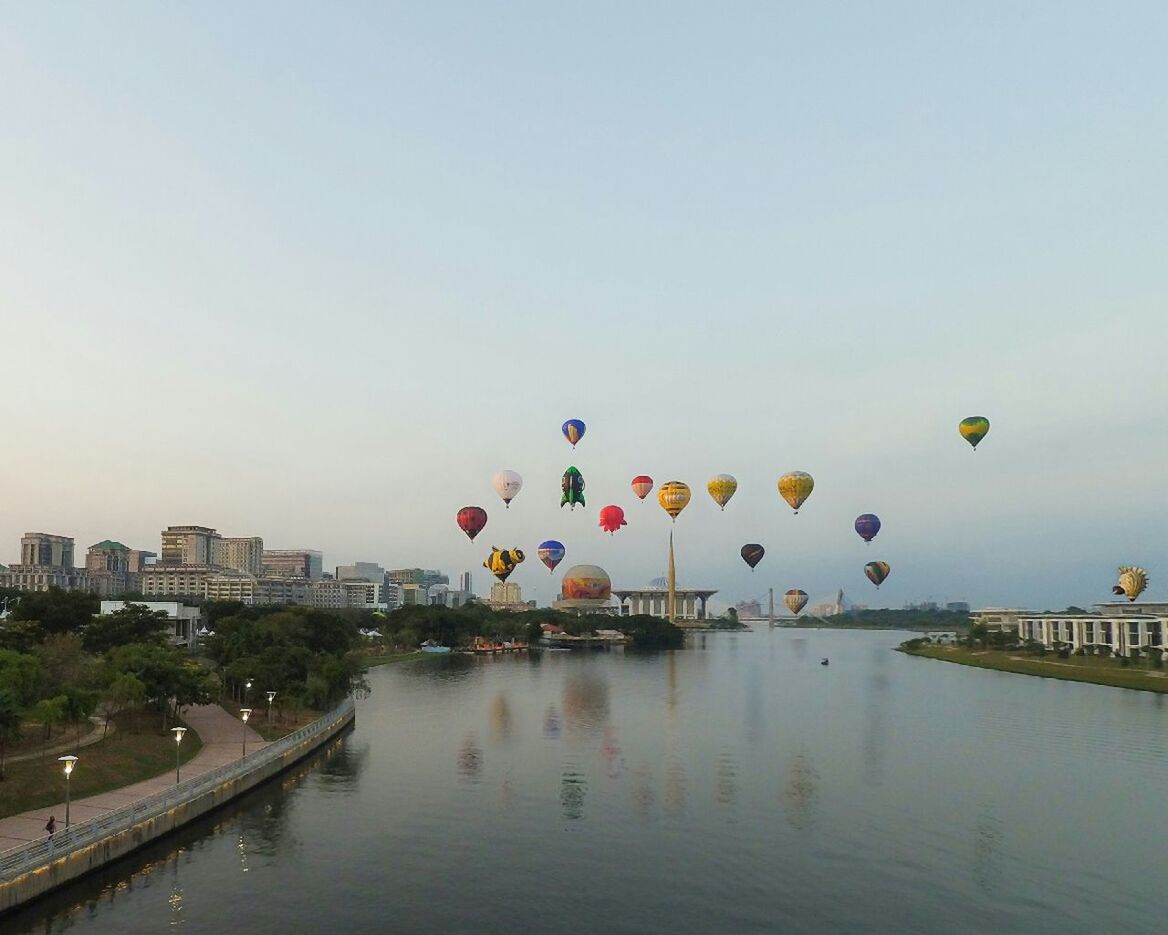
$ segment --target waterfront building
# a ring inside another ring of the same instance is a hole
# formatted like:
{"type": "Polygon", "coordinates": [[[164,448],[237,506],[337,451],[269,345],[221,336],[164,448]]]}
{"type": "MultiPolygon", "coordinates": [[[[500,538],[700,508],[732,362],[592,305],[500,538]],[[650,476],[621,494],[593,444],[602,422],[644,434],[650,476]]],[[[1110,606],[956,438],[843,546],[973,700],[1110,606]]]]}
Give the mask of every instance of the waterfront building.
{"type": "MultiPolygon", "coordinates": [[[[664,618],[668,616],[668,587],[660,586],[649,586],[635,589],[613,589],[612,594],[619,603],[619,615],[626,616],[643,614],[664,618]]],[[[717,589],[709,589],[676,587],[675,591],[676,595],[676,621],[679,625],[707,620],[707,603],[710,597],[717,593],[717,589]]]]}
{"type": "Polygon", "coordinates": [[[1070,614],[1065,612],[1035,614],[1019,617],[1019,639],[1037,641],[1050,648],[1058,644],[1068,644],[1072,651],[1087,647],[1106,647],[1117,656],[1126,656],[1146,646],[1165,650],[1164,636],[1168,625],[1168,615],[1121,613],[1097,614],[1090,613],[1070,614]]]}
{"type": "Polygon", "coordinates": [[[141,601],[101,600],[99,615],[106,616],[125,608],[131,604],[146,607],[153,612],[162,611],[166,613],[168,619],[167,634],[171,644],[194,648],[197,640],[198,632],[202,627],[203,619],[201,607],[195,606],[188,606],[179,602],[161,601],[141,601]]]}
{"type": "Polygon", "coordinates": [[[262,572],[265,577],[293,577],[317,580],[323,576],[323,557],[321,552],[307,549],[297,550],[264,550],[262,556],[262,572]]]}
{"type": "Polygon", "coordinates": [[[161,533],[162,546],[160,564],[173,565],[211,566],[217,564],[218,559],[217,544],[221,537],[215,529],[201,526],[187,525],[185,526],[170,526],[161,533]]]}
{"type": "Polygon", "coordinates": [[[25,533],[21,540],[21,562],[8,567],[7,571],[0,573],[0,587],[32,591],[44,591],[54,586],[63,590],[89,590],[90,584],[86,570],[74,568],[74,541],[71,537],[35,532],[25,533]]]}
{"type": "Polygon", "coordinates": [[[214,544],[215,559],[213,563],[222,567],[246,574],[258,576],[262,574],[264,550],[262,537],[219,537],[214,544]]]}
{"type": "Polygon", "coordinates": [[[1007,608],[991,608],[978,609],[970,614],[970,620],[975,625],[983,625],[987,631],[994,632],[1019,631],[1019,618],[1034,613],[1025,609],[1007,608]]]}

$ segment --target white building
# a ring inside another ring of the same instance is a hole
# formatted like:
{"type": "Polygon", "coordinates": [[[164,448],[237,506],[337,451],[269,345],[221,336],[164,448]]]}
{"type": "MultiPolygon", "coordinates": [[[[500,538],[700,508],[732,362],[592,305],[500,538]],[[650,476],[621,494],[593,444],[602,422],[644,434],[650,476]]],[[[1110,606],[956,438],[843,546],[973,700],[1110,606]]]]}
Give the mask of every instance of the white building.
{"type": "Polygon", "coordinates": [[[1106,646],[1116,655],[1127,656],[1133,650],[1148,646],[1165,649],[1164,637],[1168,622],[1168,614],[1127,613],[1071,614],[1063,613],[1028,614],[1018,618],[1018,634],[1020,639],[1037,641],[1048,647],[1053,647],[1056,643],[1069,644],[1073,651],[1080,648],[1106,646]]]}
{"type": "Polygon", "coordinates": [[[193,649],[197,639],[197,635],[203,620],[201,608],[194,606],[188,606],[178,602],[154,601],[141,601],[103,600],[100,604],[100,615],[105,616],[124,609],[131,604],[143,606],[154,612],[162,611],[166,613],[169,621],[168,633],[171,643],[193,649]]]}

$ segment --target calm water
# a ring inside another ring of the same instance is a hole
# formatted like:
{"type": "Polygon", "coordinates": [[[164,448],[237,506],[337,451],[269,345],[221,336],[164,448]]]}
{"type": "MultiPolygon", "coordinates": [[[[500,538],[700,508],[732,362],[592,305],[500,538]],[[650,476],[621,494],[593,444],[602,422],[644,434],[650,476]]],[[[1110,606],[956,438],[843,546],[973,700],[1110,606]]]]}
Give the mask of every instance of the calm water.
{"type": "Polygon", "coordinates": [[[902,656],[890,651],[902,634],[766,630],[754,633],[709,635],[684,652],[660,655],[547,653],[526,658],[434,658],[375,669],[353,733],[303,769],[174,839],[7,922],[11,931],[154,933],[177,927],[191,933],[360,931],[457,932],[1162,932],[1166,928],[1161,879],[1167,853],[1165,697],[988,672],[902,656]]]}

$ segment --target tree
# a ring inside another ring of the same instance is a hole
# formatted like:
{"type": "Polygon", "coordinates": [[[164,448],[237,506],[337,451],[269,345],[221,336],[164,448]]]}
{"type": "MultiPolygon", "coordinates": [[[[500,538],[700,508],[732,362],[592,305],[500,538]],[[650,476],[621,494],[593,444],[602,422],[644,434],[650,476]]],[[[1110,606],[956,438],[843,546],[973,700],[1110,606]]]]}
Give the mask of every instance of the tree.
{"type": "Polygon", "coordinates": [[[77,741],[80,745],[81,735],[81,725],[87,722],[95,709],[99,698],[98,693],[70,687],[60,696],[63,700],[63,718],[64,722],[75,725],[77,730],[77,741]]]}
{"type": "Polygon", "coordinates": [[[53,724],[61,722],[65,716],[65,696],[58,696],[51,698],[46,698],[39,700],[32,709],[31,718],[42,725],[42,758],[50,738],[53,724]]]}
{"type": "Polygon", "coordinates": [[[46,634],[79,631],[99,612],[100,600],[96,595],[81,591],[65,591],[56,587],[51,587],[45,592],[25,592],[11,614],[12,619],[38,622],[46,634]]]}
{"type": "Polygon", "coordinates": [[[21,733],[21,708],[17,701],[10,692],[0,689],[0,782],[6,778],[5,767],[6,748],[8,743],[19,740],[21,733]]]}
{"type": "Polygon", "coordinates": [[[162,645],[165,641],[169,618],[165,611],[152,611],[142,604],[128,604],[123,608],[110,614],[96,617],[84,628],[84,648],[100,655],[117,646],[138,643],[162,645]]]}
{"type": "Polygon", "coordinates": [[[124,672],[115,677],[106,691],[106,708],[105,729],[103,736],[107,735],[110,720],[128,709],[132,712],[133,732],[137,733],[137,706],[144,702],[146,697],[145,685],[132,673],[124,672]]]}
{"type": "Polygon", "coordinates": [[[54,695],[69,687],[88,687],[92,678],[92,660],[84,651],[81,638],[75,633],[63,633],[49,636],[35,651],[35,656],[40,662],[43,673],[43,694],[54,695]]]}
{"type": "Polygon", "coordinates": [[[37,657],[30,654],[19,653],[11,650],[0,650],[0,690],[10,691],[18,705],[26,707],[34,702],[40,693],[42,678],[41,664],[37,657]]]}

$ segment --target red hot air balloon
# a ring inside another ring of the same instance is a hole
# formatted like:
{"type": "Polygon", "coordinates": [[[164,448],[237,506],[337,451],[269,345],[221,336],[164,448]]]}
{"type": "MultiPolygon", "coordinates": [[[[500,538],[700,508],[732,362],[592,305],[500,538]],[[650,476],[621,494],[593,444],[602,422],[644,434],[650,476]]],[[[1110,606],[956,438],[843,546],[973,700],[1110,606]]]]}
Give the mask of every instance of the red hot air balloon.
{"type": "Polygon", "coordinates": [[[457,524],[468,537],[472,541],[485,526],[488,518],[486,511],[482,508],[477,506],[468,506],[459,510],[456,517],[457,524]]]}
{"type": "Polygon", "coordinates": [[[637,497],[643,501],[653,488],[654,484],[652,478],[646,475],[639,475],[634,477],[631,483],[632,488],[637,497]]]}
{"type": "Polygon", "coordinates": [[[618,530],[623,526],[627,525],[622,507],[614,505],[609,505],[602,508],[599,515],[599,524],[603,529],[611,534],[618,530]]]}

